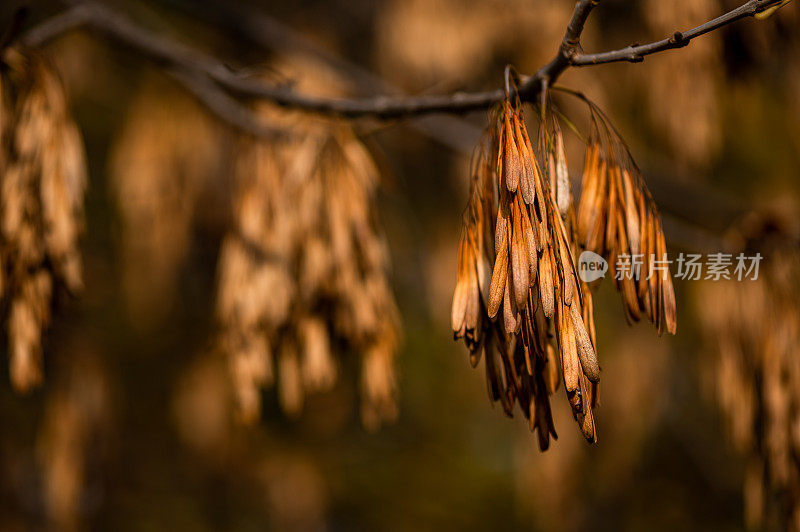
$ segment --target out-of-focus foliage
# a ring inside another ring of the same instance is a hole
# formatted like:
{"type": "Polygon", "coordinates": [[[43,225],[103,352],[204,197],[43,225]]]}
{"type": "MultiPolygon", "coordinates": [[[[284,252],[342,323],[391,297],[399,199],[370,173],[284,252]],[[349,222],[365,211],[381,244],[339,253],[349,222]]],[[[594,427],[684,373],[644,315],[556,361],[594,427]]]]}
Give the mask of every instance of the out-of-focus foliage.
{"type": "MultiPolygon", "coordinates": [[[[648,103],[648,109],[657,140],[671,149],[675,161],[691,168],[705,170],[718,153],[722,128],[720,106],[721,78],[724,66],[720,60],[723,38],[720,32],[714,32],[692,43],[680,53],[667,53],[654,61],[643,87],[648,103]],[[671,75],[680,70],[680,75],[671,75]]],[[[661,2],[657,0],[647,0],[641,3],[641,10],[646,27],[652,35],[669,35],[678,29],[686,29],[697,25],[699,21],[710,20],[722,12],[724,2],[717,0],[677,0],[673,2],[661,2]]]]}
{"type": "Polygon", "coordinates": [[[796,466],[800,458],[800,359],[797,355],[800,337],[800,232],[793,214],[752,216],[743,222],[735,235],[743,250],[750,254],[760,253],[768,259],[761,270],[759,280],[737,286],[736,279],[701,285],[696,298],[708,348],[714,355],[708,359],[708,372],[712,377],[718,403],[725,414],[733,442],[748,459],[744,489],[746,517],[749,527],[758,528],[766,523],[794,530],[800,529],[800,469],[796,466]]]}
{"type": "MultiPolygon", "coordinates": [[[[374,205],[385,229],[393,273],[390,278],[405,327],[405,343],[397,358],[398,420],[374,434],[363,431],[357,408],[361,374],[358,357],[343,357],[332,388],[307,396],[298,418],[287,420],[274,387],[257,393],[263,407],[258,424],[244,428],[235,417],[236,390],[228,376],[228,362],[215,351],[218,256],[224,235],[234,227],[232,167],[225,162],[233,133],[134,54],[83,36],[58,41],[48,48],[72,96],[71,112],[86,142],[90,180],[86,204],[87,232],[82,245],[85,290],[80,299],[61,298],[43,345],[45,385],[26,397],[0,385],[0,529],[63,528],[192,530],[454,529],[742,529],[746,459],[732,446],[716,401],[699,374],[713,356],[701,348],[702,322],[686,299],[689,282],[676,281],[679,320],[677,337],[660,339],[650,327],[626,325],[614,290],[602,288],[594,296],[598,351],[602,353],[602,400],[595,412],[600,437],[596,446],[587,446],[577,431],[564,430],[549,453],[541,454],[524,424],[507,421],[487,404],[482,374],[475,372],[449,330],[461,211],[467,200],[468,153],[456,153],[406,124],[359,123],[355,128],[385,178],[374,205]],[[123,143],[134,136],[158,154],[165,145],[181,145],[160,163],[124,154],[123,143]],[[155,126],[141,126],[142,114],[162,117],[155,126]]],[[[622,64],[568,71],[561,83],[583,91],[607,111],[633,152],[661,210],[670,253],[698,250],[697,226],[710,233],[734,221],[714,219],[714,203],[727,196],[742,212],[796,193],[800,153],[800,48],[796,34],[800,11],[793,1],[766,21],[744,20],[680,49],[648,57],[643,64],[622,64]],[[674,187],[677,182],[708,185],[699,201],[674,187]]],[[[436,92],[460,88],[497,88],[507,62],[529,74],[553,55],[574,4],[571,0],[415,1],[318,0],[296,3],[154,1],[116,3],[152,28],[170,28],[247,72],[267,72],[271,79],[303,86],[306,68],[295,70],[248,38],[245,29],[259,20],[233,8],[270,15],[297,29],[326,52],[348,58],[411,92],[436,92]]],[[[736,5],[735,0],[625,4],[608,0],[594,11],[582,42],[588,52],[661,38],[736,5]]],[[[572,181],[581,173],[581,142],[564,129],[572,181]]],[[[486,123],[486,113],[474,113],[458,129],[478,132],[486,123]]],[[[33,2],[33,19],[59,10],[59,4],[33,2]]],[[[559,400],[554,422],[566,426],[571,413],[559,400]]],[[[556,102],[586,132],[572,102],[556,102]]],[[[0,26],[6,28],[12,6],[0,5],[0,26]]],[[[370,91],[344,86],[341,93],[370,91]]],[[[281,121],[294,118],[272,110],[281,121]]]]}
{"type": "Polygon", "coordinates": [[[115,140],[109,170],[114,200],[119,212],[121,231],[121,262],[122,288],[133,323],[144,330],[165,318],[172,308],[178,284],[177,280],[191,247],[192,228],[198,208],[222,207],[222,205],[202,205],[203,196],[213,186],[212,181],[222,179],[226,170],[226,138],[224,133],[197,104],[164,80],[145,79],[128,109],[124,127],[115,140]]]}

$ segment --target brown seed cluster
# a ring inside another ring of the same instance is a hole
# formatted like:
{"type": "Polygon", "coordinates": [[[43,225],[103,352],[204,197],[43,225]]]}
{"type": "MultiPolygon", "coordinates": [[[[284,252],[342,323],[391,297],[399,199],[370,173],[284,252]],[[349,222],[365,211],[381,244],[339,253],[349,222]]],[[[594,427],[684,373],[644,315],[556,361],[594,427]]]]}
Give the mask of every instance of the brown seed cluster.
{"type": "Polygon", "coordinates": [[[519,104],[506,100],[492,116],[492,124],[474,155],[470,197],[464,220],[458,259],[458,275],[452,310],[452,326],[456,338],[463,338],[470,351],[473,367],[484,357],[489,396],[492,401],[500,401],[506,414],[511,416],[516,401],[533,429],[537,431],[541,450],[548,448],[550,435],[557,438],[548,397],[559,387],[561,375],[572,412],[584,435],[590,441],[597,441],[592,409],[596,404],[600,369],[596,358],[591,293],[578,277],[574,260],[575,238],[561,131],[540,127],[540,145],[546,169],[544,174],[531,143],[519,104]],[[557,341],[557,349],[552,340],[551,329],[557,341]]]}
{"type": "Polygon", "coordinates": [[[484,356],[490,400],[499,401],[509,417],[517,401],[533,429],[538,431],[540,449],[547,449],[550,435],[556,437],[549,400],[562,380],[573,415],[587,440],[597,441],[592,409],[597,405],[600,368],[597,359],[592,294],[576,270],[576,253],[585,248],[608,258],[617,288],[622,292],[626,315],[635,322],[645,315],[660,328],[674,333],[676,316],[674,290],[666,261],[666,247],[658,211],[625,144],[596,105],[578,93],[569,92],[584,100],[590,108],[592,131],[588,139],[581,199],[576,216],[572,199],[564,138],[557,113],[548,95],[542,100],[537,149],[533,148],[518,102],[508,98],[491,116],[492,123],[473,157],[470,197],[464,219],[458,258],[458,277],[452,306],[452,326],[456,338],[463,338],[470,351],[473,367],[484,356]],[[642,262],[641,270],[616,278],[616,259],[624,255],[631,257],[631,265],[642,262]]]}
{"type": "Polygon", "coordinates": [[[599,109],[590,104],[592,129],[588,142],[582,180],[582,192],[577,213],[578,240],[584,248],[606,257],[617,289],[621,294],[626,315],[629,320],[639,321],[643,315],[657,327],[660,334],[664,330],[674,334],[676,330],[676,304],[672,280],[667,261],[666,245],[658,210],[626,145],[599,109]],[[625,266],[618,270],[618,262],[625,266]]]}
{"type": "Polygon", "coordinates": [[[18,391],[27,391],[42,379],[41,338],[50,318],[52,295],[58,284],[73,292],[82,288],[81,259],[77,241],[83,228],[83,199],[87,178],[81,137],[70,116],[63,85],[55,72],[45,59],[31,51],[7,47],[0,58],[3,68],[0,78],[0,218],[0,291],[8,309],[7,319],[11,381],[18,391]]]}
{"type": "Polygon", "coordinates": [[[746,224],[744,254],[751,257],[760,252],[763,256],[757,280],[707,282],[701,285],[696,298],[708,348],[716,354],[709,367],[715,386],[717,401],[726,417],[734,443],[747,458],[744,494],[746,522],[753,528],[771,528],[769,515],[777,516],[783,530],[800,530],[800,375],[800,305],[800,234],[778,218],[749,220],[746,224]],[[774,507],[767,501],[777,501],[774,507]]]}
{"type": "Polygon", "coordinates": [[[361,359],[361,415],[368,429],[396,416],[394,361],[398,340],[398,316],[387,278],[387,247],[374,219],[373,202],[379,175],[372,158],[349,127],[339,124],[321,123],[309,120],[296,124],[290,140],[244,140],[236,167],[238,186],[235,209],[235,230],[225,238],[220,258],[217,312],[221,323],[220,346],[229,354],[241,415],[246,420],[254,420],[260,412],[260,389],[277,378],[279,402],[289,415],[301,411],[305,394],[331,389],[346,358],[343,353],[354,353],[361,359]]]}

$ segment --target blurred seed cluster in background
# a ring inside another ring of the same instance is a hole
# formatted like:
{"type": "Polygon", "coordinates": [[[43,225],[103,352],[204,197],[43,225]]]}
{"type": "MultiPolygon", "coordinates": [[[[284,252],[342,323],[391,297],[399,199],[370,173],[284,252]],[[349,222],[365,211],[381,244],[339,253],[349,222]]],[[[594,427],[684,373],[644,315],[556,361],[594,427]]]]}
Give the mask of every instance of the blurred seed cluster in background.
{"type": "Polygon", "coordinates": [[[800,234],[795,216],[796,208],[786,212],[770,212],[761,216],[751,215],[735,228],[733,237],[746,252],[761,253],[769,258],[758,280],[739,287],[733,280],[706,284],[701,287],[697,299],[708,350],[715,355],[707,361],[709,374],[715,380],[716,398],[725,415],[733,442],[747,458],[745,482],[745,507],[747,524],[754,528],[763,527],[766,514],[774,505],[781,514],[788,515],[791,529],[800,528],[800,470],[797,466],[800,456],[800,359],[797,355],[797,346],[800,339],[800,315],[798,305],[800,282],[800,234]]]}
{"type": "Polygon", "coordinates": [[[75,294],[82,286],[81,257],[78,248],[78,238],[83,228],[83,209],[86,172],[82,139],[68,111],[63,85],[50,64],[36,52],[7,47],[2,58],[5,68],[0,81],[0,136],[4,144],[0,156],[3,179],[0,189],[1,226],[3,239],[0,277],[7,314],[8,357],[10,378],[17,391],[26,392],[42,381],[42,354],[41,337],[50,320],[51,303],[56,282],[75,294]]]}
{"type": "MultiPolygon", "coordinates": [[[[263,530],[381,529],[691,530],[800,527],[798,321],[797,197],[800,162],[800,55],[798,3],[793,1],[765,21],[746,20],[644,61],[569,70],[558,83],[583,93],[593,104],[555,90],[541,139],[530,116],[523,134],[522,108],[391,122],[330,120],[258,103],[257,114],[277,132],[259,139],[222,123],[169,76],[130,51],[84,33],[69,34],[39,51],[3,48],[0,75],[0,205],[3,359],[0,390],[0,529],[263,530]],[[634,253],[638,247],[655,253],[759,251],[763,256],[759,281],[680,281],[615,287],[608,279],[590,291],[560,259],[584,247],[601,253],[634,253]],[[476,353],[524,323],[522,356],[508,345],[506,361],[483,354],[493,405],[487,404],[485,372],[474,371],[453,329],[476,353]],[[493,282],[498,219],[505,219],[507,266],[493,282]],[[520,182],[509,184],[497,162],[513,143],[520,182]],[[505,371],[523,371],[537,386],[509,394],[505,371]],[[517,400],[538,431],[503,419],[517,400]],[[550,264],[552,305],[540,290],[544,261],[550,264]],[[583,371],[550,372],[565,355],[583,371]],[[576,401],[546,399],[559,382],[576,401]],[[539,439],[559,426],[558,439],[542,454],[539,439]],[[628,324],[626,318],[649,318],[657,327],[628,324]],[[611,190],[620,191],[617,204],[604,204],[611,190]],[[537,303],[527,322],[523,307],[537,303]]],[[[416,94],[498,88],[506,63],[531,74],[553,56],[575,2],[542,0],[312,0],[300,2],[109,1],[150,28],[213,53],[242,74],[319,95],[342,96],[400,91],[416,94]]],[[[662,38],[739,5],[735,0],[605,1],[594,11],[580,42],[588,53],[662,38]]],[[[27,26],[63,9],[59,2],[31,1],[27,26]]],[[[0,30],[10,26],[15,5],[1,5],[0,30]]]]}

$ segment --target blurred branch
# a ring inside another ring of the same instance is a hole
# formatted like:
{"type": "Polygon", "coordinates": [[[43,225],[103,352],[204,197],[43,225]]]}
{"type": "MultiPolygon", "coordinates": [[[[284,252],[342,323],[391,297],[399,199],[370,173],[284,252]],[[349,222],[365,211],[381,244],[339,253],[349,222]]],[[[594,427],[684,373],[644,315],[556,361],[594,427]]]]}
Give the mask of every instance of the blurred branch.
{"type": "MultiPolygon", "coordinates": [[[[326,47],[321,46],[290,26],[255,9],[235,2],[198,4],[192,0],[170,0],[168,4],[182,13],[222,28],[233,37],[242,38],[249,44],[284,53],[301,53],[329,65],[344,75],[363,92],[386,92],[394,95],[401,93],[398,88],[371,71],[340,56],[326,47]]],[[[674,179],[675,170],[668,171],[670,177],[650,169],[648,183],[661,208],[665,229],[671,244],[690,251],[705,251],[722,249],[723,238],[719,236],[747,212],[746,208],[712,187],[704,186],[698,179],[686,176],[682,179],[674,179]]],[[[430,137],[469,155],[483,130],[460,117],[444,115],[414,117],[412,125],[430,137]]],[[[667,168],[670,162],[665,160],[654,166],[659,169],[667,168]]],[[[575,194],[579,195],[579,178],[574,182],[575,194]]],[[[589,11],[582,11],[581,19],[585,23],[589,11]]],[[[573,39],[579,30],[573,29],[568,39],[573,39]]]]}
{"type": "MultiPolygon", "coordinates": [[[[409,97],[403,96],[394,97],[382,96],[354,99],[315,98],[294,92],[291,88],[271,85],[255,80],[243,78],[213,58],[141,27],[119,13],[105,6],[90,1],[73,6],[66,12],[29,31],[22,40],[26,45],[39,46],[67,31],[85,26],[95,30],[107,37],[148,56],[157,63],[172,68],[200,73],[233,94],[246,98],[267,99],[278,105],[307,111],[351,117],[367,115],[383,118],[391,118],[440,112],[455,113],[484,109],[505,98],[503,90],[469,93],[460,92],[446,95],[409,97]]],[[[538,94],[542,80],[555,80],[569,65],[569,54],[574,53],[580,34],[590,11],[597,4],[597,0],[580,0],[577,4],[563,42],[555,58],[532,76],[524,79],[518,90],[520,98],[530,101],[538,94]]]]}
{"type": "Polygon", "coordinates": [[[200,52],[141,27],[123,15],[105,6],[90,1],[77,5],[36,27],[23,37],[22,42],[30,46],[40,46],[66,32],[81,27],[88,27],[121,44],[142,53],[160,65],[185,71],[192,71],[205,76],[231,93],[241,97],[269,100],[281,106],[328,114],[347,116],[371,115],[386,118],[434,112],[462,112],[474,109],[483,109],[503,98],[503,90],[474,93],[461,93],[439,96],[405,97],[390,97],[384,96],[347,100],[316,98],[296,93],[289,87],[275,86],[256,80],[244,78],[215,59],[200,52]]]}
{"type": "Polygon", "coordinates": [[[56,38],[71,31],[79,29],[88,23],[90,19],[90,12],[81,7],[79,8],[72,8],[47,20],[30,29],[22,36],[21,41],[24,45],[32,47],[39,47],[56,38]]]}
{"type": "Polygon", "coordinates": [[[744,4],[708,22],[684,32],[676,31],[671,37],[643,45],[632,45],[620,50],[591,54],[577,54],[571,57],[570,65],[575,66],[587,66],[615,62],[640,62],[644,60],[644,56],[667,50],[679,48],[687,46],[692,39],[713,31],[740,19],[754,16],[770,8],[777,6],[783,0],[750,0],[744,4]]]}
{"type": "MultiPolygon", "coordinates": [[[[251,111],[240,104],[230,93],[256,98],[260,96],[287,106],[350,115],[366,114],[387,117],[428,113],[436,109],[456,113],[487,106],[504,98],[503,89],[481,93],[415,97],[402,96],[392,97],[380,96],[346,100],[317,99],[293,93],[290,86],[275,86],[245,77],[229,68],[215,58],[139,26],[117,11],[93,2],[79,2],[75,6],[29,30],[22,38],[23,44],[38,47],[68,31],[84,27],[96,29],[105,36],[146,55],[162,66],[213,111],[238,128],[258,134],[275,133],[257,121],[251,111]]],[[[278,22],[248,10],[238,11],[219,9],[213,13],[215,20],[228,17],[233,24],[245,23],[245,31],[254,42],[288,51],[297,48],[321,57],[338,68],[344,67],[357,84],[388,92],[397,90],[381,78],[357,65],[351,64],[325,50],[319,50],[297,33],[278,22]]],[[[591,12],[599,0],[581,0],[577,2],[556,56],[533,76],[523,78],[519,91],[520,95],[530,97],[537,94],[543,81],[551,82],[572,65],[581,64],[589,58],[614,54],[629,53],[629,49],[592,55],[580,53],[580,37],[591,12]]],[[[741,6],[724,15],[684,33],[681,43],[737,20],[762,12],[779,4],[781,0],[750,0],[741,6]]],[[[667,46],[663,40],[653,44],[629,48],[635,50],[667,46]]]]}
{"type": "Polygon", "coordinates": [[[259,137],[285,135],[282,131],[268,127],[258,120],[249,108],[243,106],[236,100],[223,91],[206,77],[192,72],[173,69],[167,71],[170,76],[181,84],[203,104],[230,125],[259,137]]]}
{"type": "MultiPolygon", "coordinates": [[[[419,120],[434,120],[423,115],[440,112],[452,114],[487,108],[505,97],[503,90],[433,96],[381,96],[339,100],[311,97],[294,92],[290,86],[276,86],[246,77],[228,68],[218,59],[140,26],[115,10],[93,2],[82,2],[29,30],[22,38],[23,44],[39,47],[69,31],[87,27],[122,45],[144,54],[161,66],[213,112],[234,127],[261,136],[277,133],[260,122],[249,108],[243,106],[234,96],[249,99],[267,99],[281,106],[315,112],[353,117],[360,116],[391,118],[414,116],[419,120]]],[[[746,17],[753,16],[778,5],[782,0],[751,0],[723,15],[683,33],[677,32],[670,38],[644,45],[631,46],[624,49],[596,54],[583,54],[580,48],[580,37],[593,8],[598,5],[598,0],[578,0],[555,57],[532,76],[522,78],[517,94],[525,101],[535,101],[542,87],[553,82],[569,67],[623,61],[641,61],[644,55],[685,46],[694,38],[746,17]]],[[[236,20],[246,20],[247,32],[259,43],[286,51],[298,48],[317,55],[348,73],[361,88],[398,94],[398,90],[371,72],[333,56],[328,52],[315,49],[298,34],[276,21],[248,12],[241,12],[236,20]]],[[[695,218],[687,212],[686,195],[671,193],[672,187],[661,187],[669,189],[656,195],[675,216],[671,227],[688,249],[703,249],[715,241],[712,233],[696,233],[693,223],[685,220],[695,218]]],[[[708,194],[696,194],[707,202],[708,194]]]]}
{"type": "Polygon", "coordinates": [[[277,131],[261,124],[251,111],[232,98],[204,75],[200,74],[196,68],[182,68],[184,64],[191,67],[194,62],[205,64],[210,67],[213,62],[210,58],[197,57],[189,50],[181,50],[180,46],[139,29],[135,25],[100,5],[90,4],[79,4],[31,29],[23,36],[22,41],[27,46],[38,47],[70,31],[75,30],[87,25],[104,28],[125,43],[140,50],[145,39],[152,39],[150,55],[159,58],[172,67],[167,69],[167,73],[183,86],[203,104],[224,121],[234,127],[259,136],[277,135],[277,131]],[[165,52],[168,48],[174,49],[170,55],[165,52]]]}
{"type": "MultiPolygon", "coordinates": [[[[141,27],[112,9],[92,2],[84,2],[29,31],[22,40],[26,45],[39,46],[67,31],[86,25],[107,37],[147,55],[156,62],[171,68],[204,76],[229,92],[242,98],[267,99],[280,106],[314,112],[348,117],[371,116],[385,119],[434,113],[460,113],[487,108],[505,98],[503,90],[468,93],[462,92],[433,96],[383,96],[349,99],[316,98],[294,92],[290,87],[276,86],[241,77],[214,58],[141,27]]],[[[618,61],[641,61],[643,56],[661,51],[684,46],[692,39],[740,19],[757,14],[777,5],[782,0],[751,0],[724,15],[684,33],[676,32],[672,37],[653,43],[600,54],[581,54],[579,42],[580,37],[591,10],[598,4],[598,0],[578,0],[562,42],[555,57],[532,76],[523,78],[518,90],[519,98],[533,102],[544,84],[552,84],[568,67],[590,65],[618,61]]]]}
{"type": "MultiPolygon", "coordinates": [[[[225,31],[230,37],[240,39],[264,49],[286,54],[302,54],[328,65],[347,78],[361,96],[384,93],[394,96],[404,96],[406,93],[374,72],[346,58],[309,38],[301,32],[280,20],[276,19],[249,5],[243,5],[237,2],[209,2],[198,3],[194,0],[168,0],[166,4],[182,13],[225,31]]],[[[410,126],[427,136],[455,150],[470,154],[484,129],[458,116],[440,114],[416,116],[410,122],[410,126]]]]}
{"type": "Polygon", "coordinates": [[[568,47],[578,45],[580,36],[582,34],[585,24],[592,9],[598,5],[599,0],[581,0],[576,3],[576,7],[572,18],[568,26],[564,40],[564,44],[568,47]]]}
{"type": "MultiPolygon", "coordinates": [[[[400,96],[394,97],[379,96],[347,100],[316,99],[294,93],[289,86],[274,86],[244,77],[230,69],[217,59],[139,26],[124,16],[104,6],[91,2],[82,2],[28,31],[23,38],[25,45],[40,46],[66,32],[85,26],[98,30],[107,37],[145,54],[157,63],[163,65],[172,76],[215,113],[237,128],[259,135],[275,133],[257,120],[251,110],[241,105],[231,94],[255,98],[265,98],[285,106],[350,116],[369,115],[385,118],[413,115],[419,120],[432,120],[436,117],[422,116],[436,110],[453,113],[484,108],[504,98],[503,89],[481,93],[417,97],[400,96]]],[[[520,96],[529,100],[538,95],[542,82],[550,83],[571,65],[580,65],[590,57],[604,57],[657,46],[677,46],[660,41],[649,45],[595,55],[585,55],[580,52],[580,36],[592,10],[598,4],[598,0],[580,0],[576,5],[556,56],[533,76],[524,78],[519,88],[520,96]]],[[[262,45],[288,50],[298,48],[308,53],[319,54],[339,69],[344,61],[324,51],[308,50],[312,45],[290,29],[250,11],[234,12],[217,10],[215,20],[235,15],[231,22],[238,24],[245,18],[245,32],[262,45]]],[[[681,43],[740,19],[761,12],[777,4],[781,0],[750,0],[738,8],[684,34],[681,43]]],[[[359,86],[367,86],[377,91],[392,92],[396,89],[376,75],[356,65],[347,64],[345,69],[359,86]]],[[[659,200],[673,204],[674,212],[686,214],[686,201],[670,202],[670,192],[661,192],[659,200]]],[[[706,198],[709,194],[697,194],[706,198]]]]}

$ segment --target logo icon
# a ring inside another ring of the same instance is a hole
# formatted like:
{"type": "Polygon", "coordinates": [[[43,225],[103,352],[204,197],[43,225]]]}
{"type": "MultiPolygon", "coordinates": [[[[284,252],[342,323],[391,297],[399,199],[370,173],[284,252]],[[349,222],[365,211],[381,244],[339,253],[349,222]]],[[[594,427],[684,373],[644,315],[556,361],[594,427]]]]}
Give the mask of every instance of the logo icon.
{"type": "Polygon", "coordinates": [[[579,255],[578,268],[578,275],[584,282],[589,283],[605,276],[605,275],[608,270],[608,263],[603,257],[591,251],[586,250],[579,255]]]}

